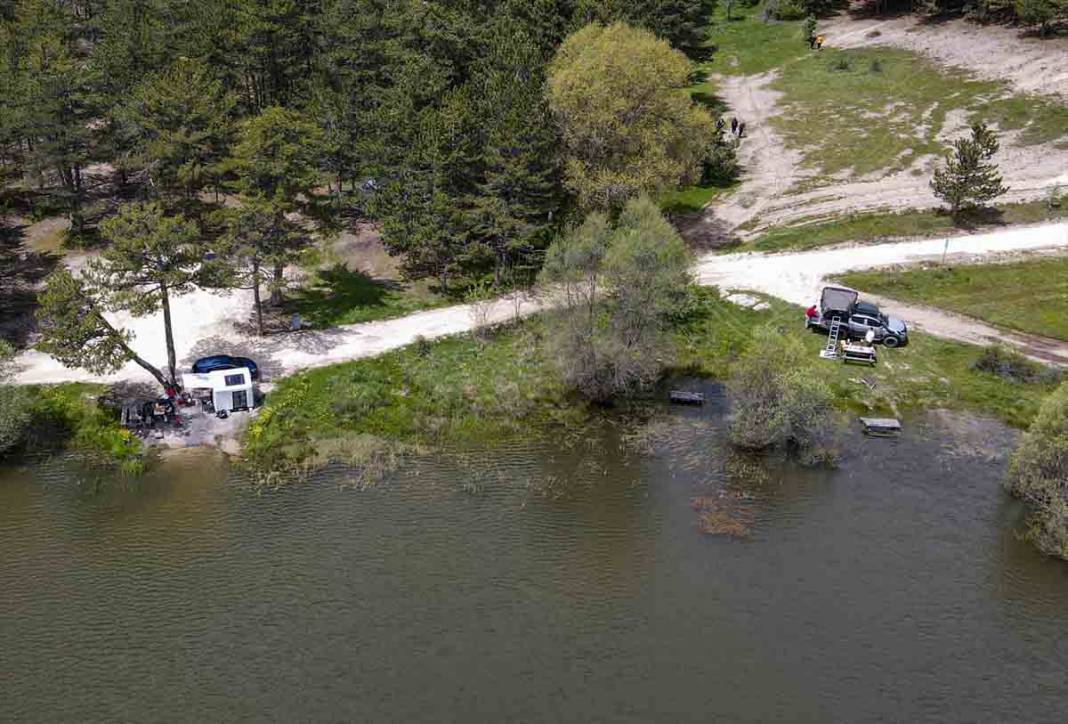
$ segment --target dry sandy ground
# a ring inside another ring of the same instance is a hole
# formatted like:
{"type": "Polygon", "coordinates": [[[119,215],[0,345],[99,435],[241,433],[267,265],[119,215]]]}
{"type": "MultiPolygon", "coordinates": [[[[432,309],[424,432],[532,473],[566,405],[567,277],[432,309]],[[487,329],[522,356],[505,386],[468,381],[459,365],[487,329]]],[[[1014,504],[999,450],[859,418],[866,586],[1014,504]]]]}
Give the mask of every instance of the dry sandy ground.
{"type": "Polygon", "coordinates": [[[859,18],[843,14],[820,26],[829,47],[850,48],[873,46],[898,47],[922,54],[944,65],[965,69],[984,79],[1007,81],[1019,92],[1049,95],[1068,101],[1068,38],[1047,38],[1025,37],[1019,29],[995,25],[985,26],[959,19],[927,24],[910,15],[888,18],[859,18]]]}
{"type": "MultiPolygon", "coordinates": [[[[771,226],[806,220],[818,220],[856,211],[897,210],[939,206],[928,185],[939,158],[930,155],[919,159],[909,168],[889,175],[847,180],[794,194],[789,190],[813,172],[801,166],[802,155],[787,148],[769,121],[782,111],[777,105],[779,94],[769,89],[775,73],[752,76],[716,77],[718,93],[736,116],[746,119],[749,132],[738,152],[745,171],[738,189],[684,224],[684,236],[701,243],[713,243],[737,236],[746,239],[771,226]],[[750,226],[744,233],[736,230],[744,223],[750,226]]],[[[932,24],[921,23],[911,16],[883,19],[860,19],[842,14],[820,28],[830,46],[849,48],[879,45],[898,47],[920,53],[944,65],[961,68],[983,78],[1006,81],[1020,92],[1041,93],[1068,100],[1068,39],[1041,40],[1023,37],[1017,29],[979,25],[961,20],[932,24]]],[[[1054,186],[1068,187],[1068,152],[1045,145],[1024,146],[1015,144],[1018,132],[1005,133],[996,160],[1010,189],[1001,201],[1028,201],[1044,197],[1054,186]]],[[[938,137],[947,143],[968,130],[957,114],[950,113],[938,137]]],[[[1068,110],[1065,125],[1068,134],[1068,110]]]]}
{"type": "MultiPolygon", "coordinates": [[[[179,359],[185,369],[196,357],[211,353],[243,354],[256,358],[266,378],[291,374],[300,370],[374,356],[412,343],[419,337],[430,339],[470,331],[478,325],[505,322],[517,315],[515,300],[503,299],[480,308],[462,305],[422,312],[397,319],[340,327],[328,330],[272,335],[263,340],[240,331],[241,317],[251,304],[246,294],[196,293],[175,300],[173,311],[179,359]]],[[[748,253],[703,256],[694,270],[700,283],[725,289],[755,290],[798,304],[809,304],[817,297],[823,278],[851,270],[927,261],[942,257],[944,239],[925,240],[771,255],[748,253]]],[[[983,343],[995,338],[1020,347],[1029,355],[1068,363],[1068,344],[1053,343],[1038,351],[1037,342],[994,330],[986,325],[928,309],[908,308],[893,303],[888,307],[913,324],[937,335],[968,342],[983,343]]],[[[1068,247],[1068,222],[951,238],[949,254],[979,256],[1026,251],[1049,247],[1068,247]]],[[[27,352],[17,357],[17,382],[28,383],[144,381],[148,374],[131,363],[115,374],[102,377],[63,367],[52,358],[37,352],[27,352]]],[[[163,329],[158,315],[127,322],[134,335],[133,347],[153,362],[162,363],[163,329]]],[[[522,298],[517,314],[527,316],[552,303],[548,298],[522,298]]]]}
{"type": "MultiPolygon", "coordinates": [[[[798,193],[790,193],[791,187],[812,173],[800,166],[801,154],[787,148],[770,121],[781,111],[776,104],[779,94],[766,87],[776,78],[773,73],[752,76],[718,77],[719,94],[737,116],[746,118],[750,132],[739,147],[739,157],[745,170],[739,188],[725,199],[715,202],[705,210],[702,220],[685,231],[688,239],[698,234],[702,223],[710,228],[734,229],[753,220],[757,221],[741,238],[752,236],[769,227],[798,221],[821,219],[858,211],[889,210],[937,207],[940,203],[931,192],[929,180],[939,159],[933,155],[920,158],[910,168],[886,176],[845,181],[798,193]]],[[[1001,146],[995,158],[1010,189],[1000,200],[1007,202],[1041,199],[1055,186],[1068,187],[1068,152],[1045,145],[1019,146],[1014,143],[1018,132],[1003,134],[1001,146]]],[[[948,142],[966,130],[957,114],[949,113],[938,137],[948,142]]]]}

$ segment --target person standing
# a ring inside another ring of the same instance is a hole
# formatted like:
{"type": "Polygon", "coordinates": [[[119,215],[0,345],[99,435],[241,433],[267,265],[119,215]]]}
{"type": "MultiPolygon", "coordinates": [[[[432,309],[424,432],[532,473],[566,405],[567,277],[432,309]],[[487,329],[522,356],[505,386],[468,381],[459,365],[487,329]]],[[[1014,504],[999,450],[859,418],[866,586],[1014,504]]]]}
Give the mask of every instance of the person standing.
{"type": "Polygon", "coordinates": [[[731,132],[733,136],[735,133],[736,135],[739,123],[737,117],[732,117],[731,122],[731,132]]]}
{"type": "Polygon", "coordinates": [[[738,126],[738,134],[737,134],[739,139],[743,137],[745,131],[746,125],[743,121],[738,126]]]}
{"type": "Polygon", "coordinates": [[[825,38],[821,35],[817,35],[815,38],[815,43],[817,51],[822,50],[822,46],[825,38]]]}

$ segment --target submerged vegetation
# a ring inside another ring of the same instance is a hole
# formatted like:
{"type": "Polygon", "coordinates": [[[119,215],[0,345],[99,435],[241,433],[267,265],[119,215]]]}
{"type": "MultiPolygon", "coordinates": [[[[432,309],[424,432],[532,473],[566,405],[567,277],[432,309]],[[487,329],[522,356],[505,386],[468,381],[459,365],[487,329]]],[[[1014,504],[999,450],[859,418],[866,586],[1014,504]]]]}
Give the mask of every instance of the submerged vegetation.
{"type": "MultiPolygon", "coordinates": [[[[646,394],[616,400],[615,406],[591,405],[563,380],[545,345],[559,319],[548,312],[492,332],[483,341],[468,335],[421,343],[380,356],[305,372],[281,381],[245,435],[244,459],[265,480],[279,482],[292,472],[333,461],[353,463],[372,472],[401,452],[443,445],[471,445],[551,435],[563,445],[583,438],[600,418],[645,414],[659,398],[660,387],[649,388],[646,394]]],[[[836,410],[898,415],[914,410],[951,408],[991,414],[1016,427],[1028,426],[1056,382],[1046,378],[1009,384],[999,375],[975,367],[985,350],[914,333],[909,347],[885,352],[882,363],[870,370],[815,360],[824,338],[801,331],[801,309],[769,298],[766,310],[747,309],[723,300],[715,289],[690,287],[686,312],[666,330],[675,358],[661,376],[667,379],[676,374],[728,381],[732,372],[746,369],[739,361],[759,356],[754,339],[789,349],[789,356],[808,361],[795,400],[803,402],[772,443],[790,444],[790,436],[808,444],[807,433],[829,431],[827,402],[836,410]]],[[[821,436],[813,434],[811,452],[821,449],[821,436]]]]}
{"type": "Polygon", "coordinates": [[[1008,482],[1010,492],[1024,501],[1029,509],[1026,537],[1045,554],[1068,560],[1068,383],[1065,383],[1045,401],[1029,430],[1023,437],[1011,463],[1008,482]]]}

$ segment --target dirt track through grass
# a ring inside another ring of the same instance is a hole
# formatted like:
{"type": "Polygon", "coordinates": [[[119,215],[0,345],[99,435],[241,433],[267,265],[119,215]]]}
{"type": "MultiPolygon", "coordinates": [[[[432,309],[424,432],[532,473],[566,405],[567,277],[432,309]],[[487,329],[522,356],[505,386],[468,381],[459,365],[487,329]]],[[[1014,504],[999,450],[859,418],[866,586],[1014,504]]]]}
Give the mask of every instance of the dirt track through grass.
{"type": "Polygon", "coordinates": [[[886,271],[872,271],[848,274],[841,278],[845,283],[855,288],[907,302],[914,302],[948,310],[986,321],[1001,327],[1068,341],[1068,257],[1061,256],[1010,263],[987,265],[956,265],[886,271]]]}

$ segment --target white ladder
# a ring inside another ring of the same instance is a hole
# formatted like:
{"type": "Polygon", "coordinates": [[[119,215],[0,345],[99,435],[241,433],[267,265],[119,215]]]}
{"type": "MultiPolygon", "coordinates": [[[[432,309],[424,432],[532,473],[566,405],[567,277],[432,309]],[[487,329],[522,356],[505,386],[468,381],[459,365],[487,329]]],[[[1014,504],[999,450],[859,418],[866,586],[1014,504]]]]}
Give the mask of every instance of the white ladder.
{"type": "Polygon", "coordinates": [[[838,346],[842,323],[838,317],[834,317],[831,321],[827,341],[824,350],[820,353],[820,357],[826,359],[836,359],[838,356],[838,346]]]}

